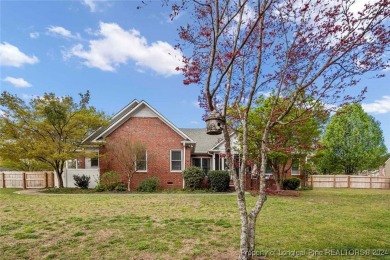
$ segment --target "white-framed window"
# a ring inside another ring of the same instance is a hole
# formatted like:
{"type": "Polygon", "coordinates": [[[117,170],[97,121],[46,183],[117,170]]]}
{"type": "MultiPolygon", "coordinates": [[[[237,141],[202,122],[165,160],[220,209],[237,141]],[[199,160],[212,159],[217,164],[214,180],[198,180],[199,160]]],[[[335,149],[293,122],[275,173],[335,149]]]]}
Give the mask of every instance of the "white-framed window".
{"type": "Polygon", "coordinates": [[[171,164],[170,162],[171,168],[171,172],[180,172],[182,169],[182,151],[180,150],[171,150],[170,152],[170,156],[171,164]]]}
{"type": "Polygon", "coordinates": [[[97,149],[91,148],[87,148],[86,147],[85,152],[89,154],[89,157],[85,157],[84,160],[84,167],[85,169],[89,169],[94,168],[94,169],[99,168],[99,150],[97,149]]]}
{"type": "Polygon", "coordinates": [[[93,157],[95,158],[91,158],[91,168],[98,168],[99,166],[99,158],[97,157],[93,157]]]}
{"type": "Polygon", "coordinates": [[[85,158],[85,167],[86,169],[93,168],[99,168],[99,153],[97,152],[91,152],[93,153],[97,154],[96,155],[90,158],[85,158]]]}
{"type": "Polygon", "coordinates": [[[300,175],[299,168],[299,159],[292,159],[291,174],[292,175],[300,175]]]}
{"type": "Polygon", "coordinates": [[[211,163],[211,158],[207,157],[195,157],[193,158],[192,159],[192,166],[195,166],[203,169],[206,175],[207,175],[210,169],[211,163]]]}
{"type": "Polygon", "coordinates": [[[147,151],[145,150],[143,151],[138,153],[136,157],[135,167],[137,172],[147,172],[147,151]]]}

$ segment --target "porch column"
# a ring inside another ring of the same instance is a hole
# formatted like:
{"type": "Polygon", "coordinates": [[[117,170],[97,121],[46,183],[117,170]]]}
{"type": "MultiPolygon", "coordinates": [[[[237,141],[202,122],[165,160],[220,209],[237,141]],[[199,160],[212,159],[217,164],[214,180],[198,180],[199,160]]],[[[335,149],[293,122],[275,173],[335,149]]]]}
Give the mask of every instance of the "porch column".
{"type": "Polygon", "coordinates": [[[215,153],[213,153],[212,156],[212,163],[211,161],[212,165],[212,170],[216,170],[215,167],[215,153]]]}

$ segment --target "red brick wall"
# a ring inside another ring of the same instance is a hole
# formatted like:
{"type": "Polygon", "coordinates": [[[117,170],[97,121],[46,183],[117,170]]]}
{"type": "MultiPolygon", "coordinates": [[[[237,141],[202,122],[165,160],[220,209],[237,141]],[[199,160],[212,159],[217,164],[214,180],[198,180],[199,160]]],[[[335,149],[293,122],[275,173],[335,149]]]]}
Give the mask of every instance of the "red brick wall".
{"type": "MultiPolygon", "coordinates": [[[[135,190],[141,182],[147,178],[156,177],[160,180],[160,189],[180,189],[183,187],[182,176],[181,172],[170,172],[170,150],[179,150],[183,151],[183,138],[158,118],[144,118],[136,117],[130,119],[115,130],[107,139],[108,142],[118,140],[118,137],[129,137],[135,141],[139,141],[146,147],[148,159],[147,164],[147,172],[134,173],[131,183],[131,189],[135,190]]],[[[100,161],[101,174],[109,170],[113,170],[121,172],[120,168],[111,157],[108,153],[105,158],[100,161]]],[[[186,167],[189,167],[190,163],[190,150],[189,146],[186,150],[186,167]]],[[[127,175],[122,172],[122,180],[127,186],[127,175]]],[[[103,146],[100,151],[101,155],[105,153],[105,149],[103,146]]],[[[182,161],[184,156],[182,153],[182,161]]]]}
{"type": "Polygon", "coordinates": [[[78,166],[79,169],[85,169],[85,157],[80,157],[78,160],[79,165],[78,166]]]}

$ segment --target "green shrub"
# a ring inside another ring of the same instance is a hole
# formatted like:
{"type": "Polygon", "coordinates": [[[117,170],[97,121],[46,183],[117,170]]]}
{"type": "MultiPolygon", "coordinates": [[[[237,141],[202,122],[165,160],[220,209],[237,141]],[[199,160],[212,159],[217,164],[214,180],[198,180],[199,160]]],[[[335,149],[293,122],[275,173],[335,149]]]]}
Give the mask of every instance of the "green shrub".
{"type": "Polygon", "coordinates": [[[112,191],[116,188],[121,181],[120,173],[119,173],[115,171],[110,171],[103,173],[100,178],[100,186],[102,186],[105,190],[112,191]]]}
{"type": "Polygon", "coordinates": [[[193,167],[190,167],[184,171],[183,172],[183,177],[185,181],[185,185],[186,187],[191,189],[192,190],[201,188],[202,181],[204,180],[205,174],[203,170],[201,168],[192,166],[193,167]]]}
{"type": "Polygon", "coordinates": [[[210,189],[217,192],[224,192],[228,190],[229,189],[230,177],[229,173],[226,171],[209,171],[208,176],[208,180],[210,189]]]}
{"type": "Polygon", "coordinates": [[[99,192],[103,192],[105,190],[103,186],[99,185],[98,184],[95,188],[95,191],[99,192]]]}
{"type": "Polygon", "coordinates": [[[145,179],[145,180],[141,182],[137,188],[137,191],[140,192],[156,192],[159,184],[159,180],[157,178],[153,177],[151,178],[145,179]]]}
{"type": "Polygon", "coordinates": [[[299,188],[301,180],[300,179],[295,177],[290,177],[292,178],[288,178],[283,181],[283,189],[288,190],[297,190],[295,189],[299,188]]]}
{"type": "Polygon", "coordinates": [[[125,182],[119,182],[117,186],[115,187],[115,191],[126,191],[127,189],[124,183],[125,182]]]}
{"type": "Polygon", "coordinates": [[[90,180],[90,176],[87,176],[83,174],[82,176],[76,175],[73,176],[74,181],[75,181],[74,185],[82,189],[88,189],[90,180]]]}

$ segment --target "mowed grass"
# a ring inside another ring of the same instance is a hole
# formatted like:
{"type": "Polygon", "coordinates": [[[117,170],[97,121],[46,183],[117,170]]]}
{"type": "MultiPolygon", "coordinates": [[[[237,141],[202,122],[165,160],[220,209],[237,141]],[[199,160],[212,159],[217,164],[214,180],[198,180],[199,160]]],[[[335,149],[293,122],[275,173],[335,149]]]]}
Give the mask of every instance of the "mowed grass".
{"type": "MultiPolygon", "coordinates": [[[[235,259],[239,249],[240,224],[235,195],[205,194],[111,194],[20,195],[9,189],[0,189],[0,259],[235,259]]],[[[309,254],[309,250],[323,253],[338,249],[340,253],[356,250],[366,250],[360,259],[390,259],[390,255],[385,256],[385,252],[390,253],[390,190],[320,189],[309,191],[304,191],[300,197],[269,197],[258,219],[257,230],[257,251],[271,259],[284,259],[293,258],[293,252],[298,251],[306,252],[303,258],[328,259],[330,255],[316,256],[309,254]]],[[[351,256],[339,256],[330,259],[352,259],[351,256]]],[[[248,195],[248,204],[254,204],[255,198],[248,195]]]]}

